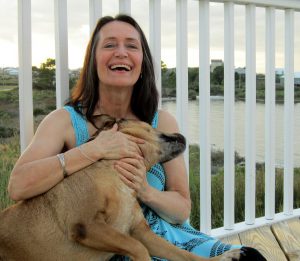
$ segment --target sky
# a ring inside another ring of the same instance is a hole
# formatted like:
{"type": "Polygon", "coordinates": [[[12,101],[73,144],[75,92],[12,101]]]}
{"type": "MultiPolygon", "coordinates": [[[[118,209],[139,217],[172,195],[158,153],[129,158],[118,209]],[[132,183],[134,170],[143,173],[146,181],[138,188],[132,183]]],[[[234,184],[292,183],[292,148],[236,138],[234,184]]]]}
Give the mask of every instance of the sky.
{"type": "MultiPolygon", "coordinates": [[[[54,0],[31,0],[32,24],[32,64],[38,66],[48,58],[55,58],[54,30],[54,0]]],[[[68,36],[69,68],[74,69],[82,67],[85,51],[89,38],[89,0],[68,0],[68,36]]],[[[18,0],[0,0],[0,67],[18,67],[18,18],[17,14],[18,0]]],[[[162,34],[162,51],[161,56],[168,68],[176,67],[176,0],[161,0],[162,34]]],[[[223,4],[217,3],[210,3],[210,59],[224,59],[223,41],[224,35],[224,17],[223,4]]],[[[197,67],[199,63],[198,59],[199,54],[198,49],[199,40],[198,1],[192,0],[188,0],[188,63],[190,67],[197,67]]],[[[236,5],[234,10],[235,20],[235,67],[245,67],[245,8],[241,5],[236,5]]],[[[256,8],[256,64],[257,72],[264,73],[265,61],[265,12],[264,8],[256,8]]],[[[281,10],[276,10],[276,42],[275,46],[276,50],[276,68],[280,68],[284,67],[284,12],[281,10]]],[[[149,34],[149,5],[148,0],[131,0],[132,16],[139,22],[147,37],[149,34]]],[[[102,15],[113,15],[118,14],[119,0],[102,0],[103,6],[102,15]]],[[[300,71],[300,33],[295,34],[295,71],[300,71]]],[[[299,30],[300,22],[300,12],[295,12],[295,31],[299,30]]]]}

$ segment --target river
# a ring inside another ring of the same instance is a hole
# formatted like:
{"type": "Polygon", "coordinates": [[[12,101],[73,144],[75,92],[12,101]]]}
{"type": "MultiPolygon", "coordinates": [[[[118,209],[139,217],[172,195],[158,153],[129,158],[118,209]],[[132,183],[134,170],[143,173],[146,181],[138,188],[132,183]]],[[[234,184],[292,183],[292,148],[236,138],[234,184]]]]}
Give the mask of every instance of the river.
{"type": "MultiPolygon", "coordinates": [[[[211,115],[210,119],[211,129],[211,142],[213,150],[223,150],[224,146],[224,103],[223,99],[211,99],[211,115]]],[[[245,102],[237,101],[235,104],[235,149],[239,154],[241,156],[245,156],[245,108],[246,110],[245,102]]],[[[284,162],[284,151],[283,147],[284,137],[284,104],[276,104],[275,133],[275,137],[276,143],[275,148],[276,166],[283,166],[284,162]]],[[[256,103],[256,162],[265,162],[264,129],[265,107],[263,103],[256,103]]],[[[188,105],[189,117],[188,121],[189,135],[188,139],[191,144],[199,144],[199,100],[191,100],[188,105]]],[[[294,167],[300,167],[300,103],[296,103],[294,108],[295,113],[294,122],[294,167]]],[[[162,108],[168,111],[176,117],[176,101],[162,101],[162,108]]]]}

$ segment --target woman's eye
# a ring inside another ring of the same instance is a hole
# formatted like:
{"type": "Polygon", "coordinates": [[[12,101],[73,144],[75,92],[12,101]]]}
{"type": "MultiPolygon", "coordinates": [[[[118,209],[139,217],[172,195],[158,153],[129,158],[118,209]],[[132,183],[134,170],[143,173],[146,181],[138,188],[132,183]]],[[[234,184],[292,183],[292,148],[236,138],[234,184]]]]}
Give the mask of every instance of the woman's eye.
{"type": "Polygon", "coordinates": [[[133,49],[138,49],[138,47],[137,46],[133,44],[131,44],[127,45],[128,48],[133,49]]]}
{"type": "Polygon", "coordinates": [[[116,45],[112,43],[107,43],[109,44],[105,44],[104,47],[105,48],[112,48],[116,45]]]}

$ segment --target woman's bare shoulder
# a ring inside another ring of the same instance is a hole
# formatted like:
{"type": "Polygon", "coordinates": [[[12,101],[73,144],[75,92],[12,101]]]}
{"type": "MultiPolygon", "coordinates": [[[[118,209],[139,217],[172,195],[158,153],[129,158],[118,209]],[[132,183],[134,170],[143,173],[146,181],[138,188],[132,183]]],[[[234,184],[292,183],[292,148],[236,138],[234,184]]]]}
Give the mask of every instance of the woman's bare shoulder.
{"type": "Polygon", "coordinates": [[[65,109],[61,108],[59,109],[57,109],[49,113],[41,122],[37,130],[46,128],[47,129],[63,129],[67,127],[71,123],[69,113],[65,109]]]}
{"type": "Polygon", "coordinates": [[[38,127],[34,135],[32,140],[24,152],[19,159],[16,165],[47,157],[54,155],[58,153],[62,150],[65,145],[67,141],[67,137],[68,133],[70,133],[72,125],[67,111],[63,109],[58,109],[48,114],[41,122],[38,127]]]}
{"type": "Polygon", "coordinates": [[[165,110],[159,110],[158,123],[158,128],[159,130],[171,133],[180,131],[179,130],[178,125],[175,117],[169,112],[165,110]]]}
{"type": "Polygon", "coordinates": [[[37,144],[44,143],[45,145],[45,140],[47,140],[48,146],[52,143],[55,144],[61,144],[58,146],[64,146],[64,144],[69,143],[70,136],[73,137],[73,129],[70,117],[69,112],[62,108],[54,110],[50,113],[42,120],[37,129],[33,138],[33,144],[37,144]]]}

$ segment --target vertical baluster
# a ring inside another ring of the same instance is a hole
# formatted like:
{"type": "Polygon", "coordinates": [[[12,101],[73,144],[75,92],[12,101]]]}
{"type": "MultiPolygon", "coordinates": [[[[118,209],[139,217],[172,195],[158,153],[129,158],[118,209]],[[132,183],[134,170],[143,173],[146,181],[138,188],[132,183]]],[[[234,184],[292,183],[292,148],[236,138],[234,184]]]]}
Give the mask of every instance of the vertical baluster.
{"type": "Polygon", "coordinates": [[[67,7],[67,0],[54,0],[55,20],[55,39],[56,73],[56,104],[57,108],[62,107],[64,103],[69,97],[69,85],[68,62],[68,40],[67,7]]]}
{"type": "Polygon", "coordinates": [[[294,150],[293,146],[294,128],[294,11],[291,9],[287,9],[285,12],[285,64],[284,87],[284,214],[289,215],[293,214],[293,177],[294,173],[293,164],[294,150]]]}
{"type": "Polygon", "coordinates": [[[187,171],[187,175],[189,171],[189,160],[188,137],[188,47],[187,40],[188,36],[187,17],[187,0],[177,0],[176,5],[176,62],[176,108],[177,112],[176,113],[180,129],[182,133],[187,139],[187,149],[184,154],[187,171]]]}
{"type": "MultiPolygon", "coordinates": [[[[160,97],[161,97],[161,43],[161,4],[160,0],[149,0],[149,13],[150,25],[149,36],[150,40],[149,43],[154,62],[155,71],[156,77],[156,84],[160,97]]],[[[160,98],[160,102],[159,107],[161,107],[161,100],[160,98]]]]}
{"type": "Polygon", "coordinates": [[[246,153],[246,171],[245,194],[245,218],[246,224],[255,224],[255,190],[256,166],[256,147],[255,145],[256,141],[255,137],[256,127],[256,68],[256,47],[255,45],[256,41],[255,18],[255,8],[256,8],[254,4],[246,5],[246,113],[245,117],[246,153]]]}
{"type": "Polygon", "coordinates": [[[119,0],[119,12],[121,13],[130,15],[131,13],[131,0],[119,0]]]}
{"type": "Polygon", "coordinates": [[[200,196],[201,203],[200,210],[200,229],[205,233],[210,234],[211,228],[211,153],[210,122],[210,60],[209,33],[210,29],[209,18],[209,0],[204,0],[199,2],[199,94],[200,124],[200,196]]]}
{"type": "Polygon", "coordinates": [[[33,136],[33,109],[32,86],[32,43],[31,36],[32,36],[31,29],[31,0],[18,0],[18,41],[19,63],[19,96],[20,130],[20,138],[21,152],[23,152],[30,142],[33,136]]]}
{"type": "Polygon", "coordinates": [[[98,20],[102,15],[102,0],[89,0],[89,19],[90,35],[91,35],[95,27],[98,20]]]}
{"type": "Polygon", "coordinates": [[[224,5],[224,229],[233,229],[234,225],[234,192],[235,194],[234,186],[235,170],[234,159],[235,155],[234,146],[234,131],[235,127],[234,122],[234,108],[235,96],[234,89],[235,85],[234,76],[234,6],[233,2],[226,2],[224,5]]]}
{"type": "Polygon", "coordinates": [[[275,131],[276,133],[275,124],[275,7],[267,7],[266,10],[266,42],[265,46],[266,62],[265,87],[265,215],[266,219],[273,219],[275,212],[275,131]]]}

